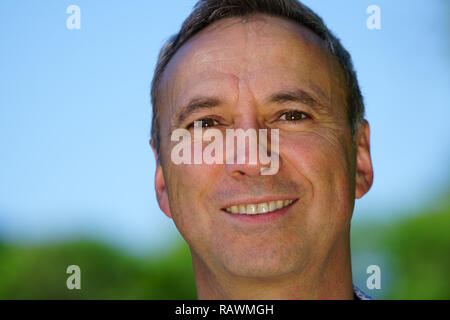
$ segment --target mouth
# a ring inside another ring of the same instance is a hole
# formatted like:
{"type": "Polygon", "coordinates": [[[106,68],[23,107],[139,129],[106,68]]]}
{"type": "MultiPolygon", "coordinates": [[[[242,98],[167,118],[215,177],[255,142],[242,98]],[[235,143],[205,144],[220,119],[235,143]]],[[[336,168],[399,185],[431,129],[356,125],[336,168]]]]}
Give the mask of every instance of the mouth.
{"type": "Polygon", "coordinates": [[[237,215],[248,215],[246,216],[255,215],[262,215],[273,212],[281,210],[288,207],[298,199],[292,199],[288,200],[277,200],[266,202],[255,203],[249,204],[242,203],[221,209],[229,213],[237,215]]]}

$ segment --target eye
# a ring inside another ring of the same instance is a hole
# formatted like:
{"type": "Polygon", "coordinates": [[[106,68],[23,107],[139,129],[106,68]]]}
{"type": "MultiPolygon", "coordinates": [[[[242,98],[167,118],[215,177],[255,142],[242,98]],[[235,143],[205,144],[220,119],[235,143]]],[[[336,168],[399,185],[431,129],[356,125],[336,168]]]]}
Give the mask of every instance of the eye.
{"type": "Polygon", "coordinates": [[[297,110],[293,110],[285,112],[280,116],[279,120],[292,121],[298,121],[303,120],[310,117],[305,113],[297,110]]]}
{"type": "MultiPolygon", "coordinates": [[[[216,120],[212,118],[202,118],[204,119],[195,120],[201,122],[201,127],[204,128],[213,127],[219,124],[220,123],[216,120]]],[[[190,123],[192,124],[189,124],[188,128],[190,128],[194,127],[194,122],[190,123]]]]}

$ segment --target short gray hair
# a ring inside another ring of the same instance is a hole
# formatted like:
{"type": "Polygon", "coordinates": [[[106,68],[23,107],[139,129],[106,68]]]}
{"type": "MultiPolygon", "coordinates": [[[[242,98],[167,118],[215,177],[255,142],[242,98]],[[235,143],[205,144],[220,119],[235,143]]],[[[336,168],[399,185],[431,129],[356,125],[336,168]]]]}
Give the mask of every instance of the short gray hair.
{"type": "Polygon", "coordinates": [[[321,18],[305,5],[296,0],[199,0],[194,7],[193,11],[183,23],[179,32],[171,37],[164,45],[159,54],[151,87],[151,101],[153,109],[151,137],[154,146],[157,151],[159,161],[160,141],[160,131],[158,97],[162,75],[169,62],[179,49],[192,37],[206,27],[221,19],[235,17],[247,17],[253,14],[261,13],[284,18],[296,22],[310,30],[325,42],[330,52],[339,62],[343,70],[347,92],[346,101],[348,109],[348,116],[352,135],[354,139],[359,125],[364,117],[364,104],[349,52],[341,44],[339,40],[326,26],[321,18]]]}

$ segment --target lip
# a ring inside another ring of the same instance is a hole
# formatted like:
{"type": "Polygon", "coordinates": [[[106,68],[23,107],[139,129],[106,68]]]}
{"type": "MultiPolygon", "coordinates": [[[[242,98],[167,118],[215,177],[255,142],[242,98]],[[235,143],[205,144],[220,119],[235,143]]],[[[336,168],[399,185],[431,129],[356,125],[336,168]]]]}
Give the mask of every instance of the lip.
{"type": "Polygon", "coordinates": [[[229,218],[236,222],[246,224],[261,224],[273,222],[285,216],[292,207],[298,200],[298,198],[294,198],[274,198],[271,200],[262,200],[264,201],[258,200],[253,199],[249,201],[258,201],[256,202],[248,202],[240,201],[230,205],[244,204],[251,203],[257,203],[273,201],[278,200],[295,200],[291,204],[286,207],[267,213],[250,215],[244,214],[236,214],[230,213],[225,210],[228,206],[221,209],[222,213],[226,214],[229,218]]]}
{"type": "Polygon", "coordinates": [[[273,201],[282,200],[294,200],[292,204],[291,205],[295,203],[298,199],[297,197],[291,196],[293,197],[279,196],[264,196],[266,197],[252,198],[245,198],[237,199],[233,201],[228,203],[221,207],[221,211],[234,205],[239,205],[243,204],[246,205],[251,204],[255,204],[273,201]]]}

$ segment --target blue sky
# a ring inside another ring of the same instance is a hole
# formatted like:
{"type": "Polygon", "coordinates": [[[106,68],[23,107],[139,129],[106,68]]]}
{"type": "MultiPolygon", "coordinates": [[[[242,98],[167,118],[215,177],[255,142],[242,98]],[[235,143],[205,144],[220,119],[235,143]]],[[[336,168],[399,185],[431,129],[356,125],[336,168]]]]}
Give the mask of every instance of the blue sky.
{"type": "MultiPolygon", "coordinates": [[[[22,241],[36,241],[88,235],[131,249],[145,249],[163,246],[177,234],[172,222],[159,211],[153,188],[154,158],[148,145],[151,115],[149,89],[157,54],[164,40],[177,31],[182,21],[189,13],[194,1],[41,1],[5,0],[0,4],[0,238],[22,241]],[[81,30],[66,29],[66,8],[74,3],[81,8],[81,30]]],[[[450,126],[447,122],[450,115],[449,64],[450,51],[448,15],[449,7],[444,1],[363,1],[310,1],[303,1],[320,15],[352,54],[367,108],[366,116],[371,124],[372,152],[375,174],[373,189],[362,199],[357,201],[354,217],[356,222],[391,219],[399,215],[408,215],[431,202],[449,186],[450,126]],[[366,26],[366,8],[373,3],[381,8],[381,30],[368,30],[366,26]]]]}

